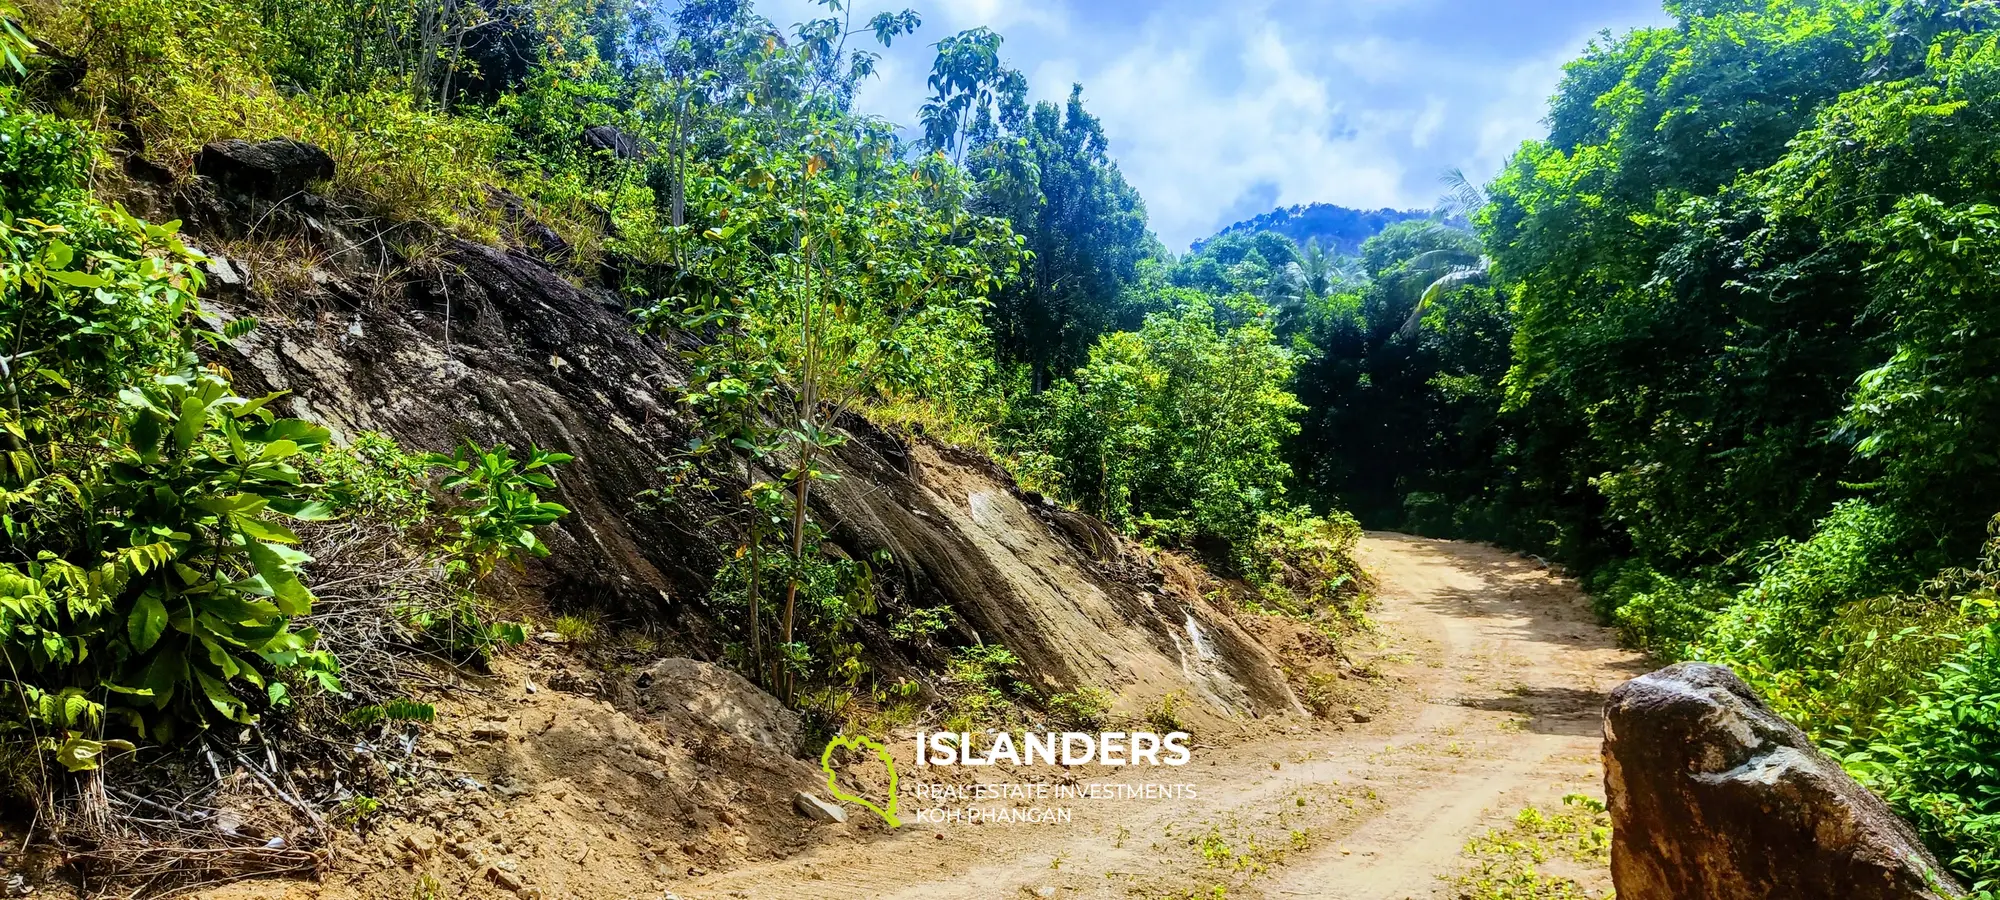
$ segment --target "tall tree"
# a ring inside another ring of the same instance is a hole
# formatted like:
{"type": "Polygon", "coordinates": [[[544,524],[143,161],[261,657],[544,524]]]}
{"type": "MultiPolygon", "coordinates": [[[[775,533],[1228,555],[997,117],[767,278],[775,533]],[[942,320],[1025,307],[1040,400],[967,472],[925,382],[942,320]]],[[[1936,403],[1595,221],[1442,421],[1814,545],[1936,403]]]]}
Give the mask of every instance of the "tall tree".
{"type": "Polygon", "coordinates": [[[1165,254],[1147,228],[1144,203],[1111,160],[1102,123],[1085,109],[1081,85],[1074,85],[1065,103],[1026,104],[1027,82],[998,59],[999,35],[976,28],[940,42],[931,80],[934,95],[924,108],[925,146],[960,159],[978,183],[977,209],[1009,220],[1033,256],[1022,277],[999,293],[989,314],[1001,362],[1029,366],[1037,390],[1085,363],[1088,350],[1101,333],[1137,326],[1145,310],[1128,301],[1127,288],[1139,279],[1142,261],[1165,254]]]}

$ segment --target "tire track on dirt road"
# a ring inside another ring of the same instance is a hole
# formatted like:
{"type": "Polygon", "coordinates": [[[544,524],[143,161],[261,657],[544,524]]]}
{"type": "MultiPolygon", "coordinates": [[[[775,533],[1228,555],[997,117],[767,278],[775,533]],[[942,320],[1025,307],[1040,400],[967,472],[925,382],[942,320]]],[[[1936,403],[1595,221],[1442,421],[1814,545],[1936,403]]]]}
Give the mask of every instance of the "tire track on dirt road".
{"type": "Polygon", "coordinates": [[[1449,876],[1464,869],[1463,844],[1528,804],[1551,805],[1570,792],[1602,795],[1598,751],[1601,702],[1610,688],[1645,669],[1641,656],[1617,648],[1576,586],[1526,559],[1482,545],[1370,532],[1356,554],[1377,580],[1373,661],[1388,683],[1365,725],[1295,727],[1201,753],[1205,758],[1178,775],[1134,772],[1107,781],[1191,781],[1200,791],[1192,802],[1075,802],[1075,821],[1062,825],[916,825],[865,843],[828,845],[801,857],[719,873],[677,885],[673,891],[689,900],[823,898],[1207,898],[1220,885],[1229,897],[1397,900],[1443,894],[1449,876]]]}

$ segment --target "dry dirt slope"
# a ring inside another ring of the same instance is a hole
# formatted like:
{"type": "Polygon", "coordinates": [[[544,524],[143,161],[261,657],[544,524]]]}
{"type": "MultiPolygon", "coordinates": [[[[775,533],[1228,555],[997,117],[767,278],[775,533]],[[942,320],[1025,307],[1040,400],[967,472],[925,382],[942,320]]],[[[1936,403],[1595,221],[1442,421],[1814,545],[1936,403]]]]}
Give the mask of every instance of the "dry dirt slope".
{"type": "MultiPolygon", "coordinates": [[[[1362,560],[1379,577],[1377,665],[1388,677],[1368,723],[1311,728],[1196,755],[1196,763],[1172,776],[1128,774],[1123,782],[1176,781],[1195,785],[1195,799],[1073,802],[1069,824],[915,824],[857,845],[830,845],[791,860],[743,868],[670,886],[683,898],[729,898],[1286,897],[1391,900],[1441,895],[1467,841],[1527,804],[1553,805],[1571,791],[1601,796],[1599,713],[1605,693],[1645,667],[1593,621],[1581,592],[1525,559],[1483,546],[1374,532],[1361,545],[1362,560]]],[[[1605,872],[1578,872],[1586,888],[1609,890],[1605,872]]]]}

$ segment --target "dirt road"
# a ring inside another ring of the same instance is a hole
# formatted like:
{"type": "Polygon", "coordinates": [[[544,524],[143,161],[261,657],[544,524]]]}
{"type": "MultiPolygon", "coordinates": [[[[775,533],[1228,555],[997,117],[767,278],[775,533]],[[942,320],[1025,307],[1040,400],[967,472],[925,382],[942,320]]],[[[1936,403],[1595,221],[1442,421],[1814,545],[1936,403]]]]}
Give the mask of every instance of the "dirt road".
{"type": "MultiPolygon", "coordinates": [[[[1372,613],[1380,627],[1353,653],[1383,676],[1359,698],[1367,722],[1297,727],[1224,748],[1197,747],[1193,764],[1166,774],[1134,771],[1090,782],[1191,784],[1194,794],[1159,799],[997,800],[974,805],[1006,809],[1069,809],[1070,821],[1034,824],[913,823],[873,843],[831,846],[809,855],[675,884],[672,890],[684,898],[783,898],[1242,897],[1395,900],[1441,895],[1450,875],[1463,869],[1463,844],[1528,804],[1551,806],[1573,791],[1602,796],[1598,757],[1599,711],[1605,692],[1646,667],[1636,655],[1616,649],[1609,632],[1595,624],[1580,591],[1520,557],[1477,545],[1371,532],[1358,554],[1380,583],[1372,613]]],[[[1586,887],[1608,887],[1605,873],[1578,873],[1586,887]]]]}

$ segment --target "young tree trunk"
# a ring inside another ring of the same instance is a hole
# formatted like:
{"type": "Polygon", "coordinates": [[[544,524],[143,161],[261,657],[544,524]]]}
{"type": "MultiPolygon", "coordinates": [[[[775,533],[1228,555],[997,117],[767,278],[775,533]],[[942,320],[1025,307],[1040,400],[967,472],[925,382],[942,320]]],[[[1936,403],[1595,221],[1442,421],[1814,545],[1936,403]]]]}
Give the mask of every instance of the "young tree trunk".
{"type": "MultiPolygon", "coordinates": [[[[812,449],[811,444],[802,444],[800,462],[795,493],[795,508],[793,512],[791,557],[794,569],[788,580],[788,586],[781,619],[781,645],[788,648],[793,639],[797,596],[800,586],[798,569],[803,568],[810,481],[812,449]]],[[[781,672],[782,699],[788,706],[793,702],[795,685],[792,673],[782,666],[787,657],[782,649],[778,656],[781,672]]]]}
{"type": "MultiPolygon", "coordinates": [[[[765,677],[761,629],[761,575],[762,555],[761,546],[764,535],[759,513],[753,501],[748,553],[750,572],[748,582],[748,624],[751,652],[751,670],[760,681],[765,677]]],[[[746,460],[746,474],[750,471],[746,460]]]]}

